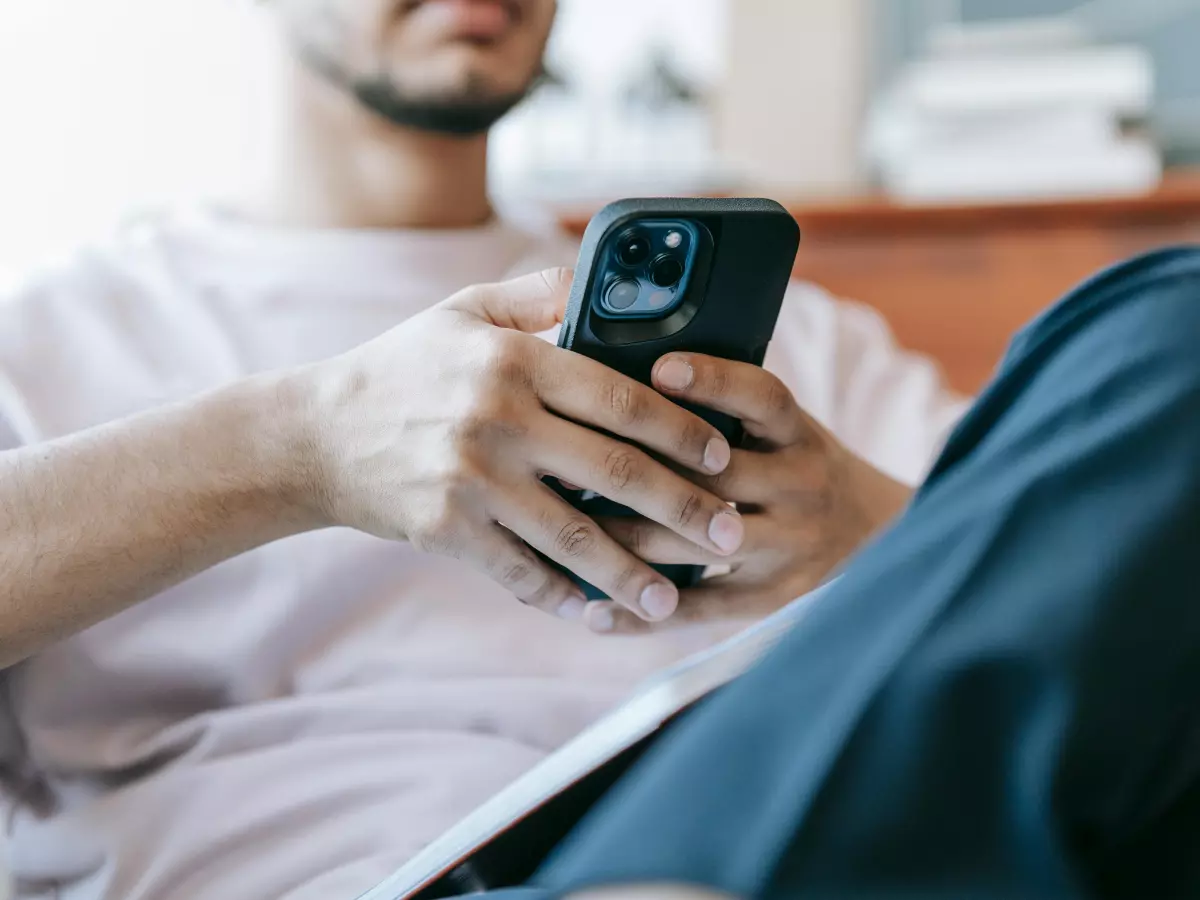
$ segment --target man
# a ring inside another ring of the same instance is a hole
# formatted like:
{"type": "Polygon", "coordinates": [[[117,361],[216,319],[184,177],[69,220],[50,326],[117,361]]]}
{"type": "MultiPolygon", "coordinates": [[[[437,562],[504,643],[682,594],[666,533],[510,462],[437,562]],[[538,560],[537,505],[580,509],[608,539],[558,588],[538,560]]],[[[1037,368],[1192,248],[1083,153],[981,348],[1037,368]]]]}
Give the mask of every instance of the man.
{"type": "Polygon", "coordinates": [[[573,248],[554,235],[521,229],[494,217],[485,191],[486,131],[533,83],[554,12],[552,1],[271,0],[286,54],[272,181],[235,211],[155,218],[31,281],[2,310],[0,342],[0,649],[9,668],[3,748],[10,803],[10,853],[23,893],[71,898],[352,896],[379,880],[426,842],[619,700],[641,676],[812,587],[902,505],[936,447],[960,410],[928,365],[897,352],[874,317],[802,287],[790,296],[770,359],[776,378],[690,355],[663,360],[655,377],[660,392],[685,399],[716,376],[728,389],[720,403],[767,440],[753,453],[736,449],[666,399],[534,338],[559,318],[567,279],[560,271],[489,284],[571,260],[573,248]],[[648,518],[610,536],[551,501],[536,480],[543,471],[613,494],[648,518]],[[640,557],[729,563],[734,571],[681,598],[640,557]],[[583,609],[570,587],[515,540],[520,537],[604,587],[620,604],[583,609]],[[688,479],[575,423],[597,425],[665,454],[693,475],[688,479]],[[754,514],[733,514],[728,499],[754,503],[754,514]],[[614,482],[612,460],[639,477],[614,482]],[[768,434],[780,415],[798,427],[768,434]],[[588,631],[654,631],[622,638],[588,631]]]}

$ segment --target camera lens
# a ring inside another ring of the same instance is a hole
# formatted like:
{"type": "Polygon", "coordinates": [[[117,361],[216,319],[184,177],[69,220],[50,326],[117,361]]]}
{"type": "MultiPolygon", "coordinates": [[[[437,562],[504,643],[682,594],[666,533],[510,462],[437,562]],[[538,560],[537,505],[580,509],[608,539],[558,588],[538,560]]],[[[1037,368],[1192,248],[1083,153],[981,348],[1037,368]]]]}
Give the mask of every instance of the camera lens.
{"type": "Polygon", "coordinates": [[[669,256],[662,256],[656,260],[651,268],[650,278],[656,286],[664,288],[672,286],[679,282],[684,273],[684,265],[678,260],[669,256]]]}
{"type": "Polygon", "coordinates": [[[651,251],[649,239],[635,232],[622,237],[618,245],[617,255],[620,262],[625,266],[632,267],[639,265],[647,259],[651,251]]]}
{"type": "Polygon", "coordinates": [[[640,292],[640,284],[636,281],[624,278],[613,281],[606,290],[605,301],[609,308],[613,310],[625,310],[632,306],[638,299],[640,292]]]}

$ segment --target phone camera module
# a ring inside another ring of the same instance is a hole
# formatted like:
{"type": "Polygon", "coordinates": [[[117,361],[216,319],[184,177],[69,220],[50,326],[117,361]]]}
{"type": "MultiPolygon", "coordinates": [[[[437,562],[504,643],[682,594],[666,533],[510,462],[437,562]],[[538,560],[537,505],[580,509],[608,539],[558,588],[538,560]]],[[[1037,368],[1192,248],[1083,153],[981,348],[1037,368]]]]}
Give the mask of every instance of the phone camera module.
{"type": "Polygon", "coordinates": [[[651,250],[650,242],[647,237],[637,233],[631,233],[622,237],[618,244],[617,257],[622,264],[628,267],[635,267],[642,264],[649,257],[651,250]]]}
{"type": "Polygon", "coordinates": [[[651,280],[657,287],[666,288],[672,287],[680,281],[684,273],[684,265],[676,258],[669,256],[661,256],[653,263],[650,273],[651,280]]]}
{"type": "Polygon", "coordinates": [[[636,303],[642,290],[640,284],[636,280],[622,278],[614,281],[609,285],[605,293],[605,303],[613,311],[623,311],[628,309],[636,303]]]}

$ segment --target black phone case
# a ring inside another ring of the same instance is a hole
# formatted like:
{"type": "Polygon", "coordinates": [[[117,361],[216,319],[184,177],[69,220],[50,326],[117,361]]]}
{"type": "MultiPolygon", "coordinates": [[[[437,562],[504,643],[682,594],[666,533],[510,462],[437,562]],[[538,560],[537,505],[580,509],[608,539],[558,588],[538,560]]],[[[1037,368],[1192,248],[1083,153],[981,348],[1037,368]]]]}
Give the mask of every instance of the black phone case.
{"type": "MultiPolygon", "coordinates": [[[[668,351],[683,350],[761,365],[772,337],[799,245],[800,231],[795,219],[779,204],[769,199],[736,199],[668,198],[622,200],[608,205],[595,215],[585,232],[558,346],[586,355],[647,385],[655,362],[668,351]],[[594,263],[608,235],[636,221],[651,218],[688,219],[702,224],[713,240],[697,257],[684,304],[695,308],[685,326],[674,333],[660,335],[663,325],[643,322],[615,325],[592,310],[594,263]],[[622,328],[638,329],[636,342],[615,344],[598,335],[622,328]]],[[[580,493],[551,482],[560,495],[589,516],[632,515],[630,509],[602,498],[583,501],[580,493]]],[[[683,404],[719,429],[734,447],[743,439],[740,422],[719,413],[683,404]]],[[[655,566],[680,587],[692,586],[702,577],[703,566],[655,566]]],[[[605,596],[590,585],[582,585],[589,600],[605,596]]]]}

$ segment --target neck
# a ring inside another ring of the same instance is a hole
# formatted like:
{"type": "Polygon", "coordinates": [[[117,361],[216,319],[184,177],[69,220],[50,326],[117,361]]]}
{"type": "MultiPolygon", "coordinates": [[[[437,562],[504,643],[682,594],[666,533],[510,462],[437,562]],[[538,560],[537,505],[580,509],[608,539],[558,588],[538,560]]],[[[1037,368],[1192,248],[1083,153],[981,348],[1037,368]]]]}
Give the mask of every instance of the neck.
{"type": "Polygon", "coordinates": [[[390,125],[359,105],[353,97],[320,79],[298,63],[288,61],[278,85],[282,97],[267,142],[265,187],[250,205],[253,216],[281,225],[321,228],[461,228],[483,224],[493,215],[487,195],[487,135],[459,138],[405,129],[390,125]]]}

